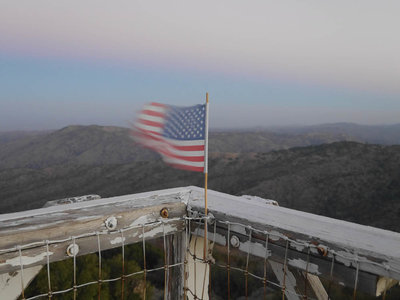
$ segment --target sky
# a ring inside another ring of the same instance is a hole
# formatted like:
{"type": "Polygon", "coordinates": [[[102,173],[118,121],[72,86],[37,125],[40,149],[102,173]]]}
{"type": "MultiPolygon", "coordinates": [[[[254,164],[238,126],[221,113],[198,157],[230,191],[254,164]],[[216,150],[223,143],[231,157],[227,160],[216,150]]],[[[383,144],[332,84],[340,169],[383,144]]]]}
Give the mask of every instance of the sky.
{"type": "Polygon", "coordinates": [[[299,125],[339,122],[354,122],[364,124],[391,124],[400,122],[400,34],[399,1],[312,1],[308,0],[252,1],[223,0],[183,1],[105,1],[101,0],[73,1],[58,0],[15,1],[1,0],[0,5],[0,131],[56,129],[73,124],[89,124],[130,126],[143,103],[154,101],[176,105],[191,105],[204,102],[206,92],[210,93],[210,127],[227,128],[262,126],[299,125]]]}

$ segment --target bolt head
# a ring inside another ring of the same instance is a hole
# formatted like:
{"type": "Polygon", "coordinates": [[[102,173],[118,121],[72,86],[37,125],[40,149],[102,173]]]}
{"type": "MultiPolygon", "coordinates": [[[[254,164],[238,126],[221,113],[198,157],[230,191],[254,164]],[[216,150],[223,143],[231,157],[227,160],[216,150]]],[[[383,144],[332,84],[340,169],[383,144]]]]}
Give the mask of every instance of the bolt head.
{"type": "Polygon", "coordinates": [[[163,218],[168,218],[169,216],[169,212],[167,208],[163,208],[160,212],[160,216],[163,218]]]}
{"type": "Polygon", "coordinates": [[[240,242],[239,238],[235,235],[232,235],[230,241],[230,242],[232,246],[232,247],[237,248],[240,246],[240,242]]]}
{"type": "Polygon", "coordinates": [[[70,244],[67,248],[66,252],[69,257],[73,257],[77,255],[79,252],[79,246],[76,244],[70,244]]]}
{"type": "Polygon", "coordinates": [[[108,230],[115,230],[117,227],[117,223],[118,223],[116,218],[114,217],[110,217],[105,221],[105,225],[108,230]]]}

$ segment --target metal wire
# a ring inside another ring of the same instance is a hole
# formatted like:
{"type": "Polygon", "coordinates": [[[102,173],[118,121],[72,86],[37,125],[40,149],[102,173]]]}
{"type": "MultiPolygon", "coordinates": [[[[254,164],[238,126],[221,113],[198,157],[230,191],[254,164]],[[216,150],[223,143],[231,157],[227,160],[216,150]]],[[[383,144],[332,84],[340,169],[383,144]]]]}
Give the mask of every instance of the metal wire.
{"type": "Polygon", "coordinates": [[[188,223],[190,222],[189,220],[185,220],[185,244],[184,263],[184,272],[183,276],[184,284],[184,300],[188,299],[187,298],[187,288],[188,290],[187,281],[187,272],[188,262],[187,253],[189,252],[188,247],[188,227],[189,227],[188,223]]]}
{"type": "Polygon", "coordinates": [[[125,281],[125,247],[124,243],[125,239],[122,230],[121,233],[121,244],[122,252],[121,250],[122,260],[122,264],[121,287],[121,300],[125,299],[124,298],[124,294],[125,286],[124,287],[125,281]]]}
{"type": "Polygon", "coordinates": [[[144,282],[143,293],[143,299],[146,300],[147,286],[147,270],[146,257],[146,253],[145,234],[145,227],[143,224],[142,229],[142,241],[143,259],[143,278],[144,282]]]}
{"type": "Polygon", "coordinates": [[[25,299],[24,288],[24,279],[23,281],[24,275],[23,271],[22,256],[22,252],[21,247],[18,247],[19,254],[20,268],[21,274],[20,272],[21,276],[21,287],[22,293],[21,291],[22,298],[23,300],[25,299]]]}
{"type": "Polygon", "coordinates": [[[327,295],[328,293],[328,299],[332,299],[330,297],[331,284],[332,286],[333,280],[333,273],[335,260],[335,256],[333,255],[332,254],[332,259],[330,273],[330,277],[329,281],[327,295]]]}
{"type": "Polygon", "coordinates": [[[286,283],[287,264],[287,260],[288,248],[289,241],[287,239],[286,244],[285,255],[283,269],[283,277],[282,294],[282,300],[284,300],[285,299],[286,283]]]}
{"type": "Polygon", "coordinates": [[[355,282],[354,284],[353,299],[354,300],[356,299],[357,291],[358,278],[359,274],[359,264],[357,261],[356,268],[355,282]]]}
{"type": "Polygon", "coordinates": [[[167,300],[168,282],[168,268],[167,255],[166,242],[165,227],[163,222],[162,224],[163,232],[163,236],[164,254],[164,300],[167,300]]]}
{"type": "Polygon", "coordinates": [[[248,299],[248,277],[249,269],[248,271],[249,263],[250,249],[251,241],[252,231],[250,228],[249,233],[248,245],[247,254],[246,262],[245,275],[245,296],[246,300],[248,299]]]}
{"type": "Polygon", "coordinates": [[[73,240],[73,259],[73,294],[74,300],[76,300],[77,293],[77,289],[76,272],[76,253],[77,255],[76,246],[76,242],[74,237],[73,240]]]}
{"type": "MultiPolygon", "coordinates": [[[[208,267],[208,257],[207,259],[208,251],[208,240],[206,239],[204,239],[204,244],[205,242],[203,256],[204,270],[204,274],[202,288],[202,294],[201,298],[205,297],[204,296],[205,285],[207,273],[208,267]]],[[[206,237],[207,224],[207,221],[205,218],[204,223],[204,231],[206,237]]]]}
{"type": "Polygon", "coordinates": [[[266,300],[266,296],[267,280],[267,270],[268,252],[268,246],[269,236],[268,234],[266,235],[265,248],[264,266],[263,289],[264,300],[265,298],[266,300]]]}
{"type": "Polygon", "coordinates": [[[230,300],[230,223],[228,223],[227,243],[227,263],[226,267],[227,269],[227,278],[228,292],[227,290],[228,296],[228,300],[230,300]]]}
{"type": "Polygon", "coordinates": [[[308,279],[309,262],[310,258],[310,249],[308,246],[307,250],[308,248],[307,254],[307,258],[305,274],[305,279],[304,283],[305,281],[304,289],[305,299],[308,299],[307,291],[308,279]]]}
{"type": "Polygon", "coordinates": [[[98,300],[102,299],[101,298],[101,288],[102,270],[102,266],[101,251],[100,238],[99,234],[97,234],[98,248],[98,300]]]}
{"type": "Polygon", "coordinates": [[[49,250],[49,242],[47,239],[46,244],[46,249],[47,265],[47,269],[48,287],[48,298],[51,299],[52,295],[51,289],[51,285],[50,268],[49,250]]]}
{"type": "MultiPolygon", "coordinates": [[[[305,296],[304,294],[300,294],[295,291],[287,289],[285,289],[285,292],[296,296],[299,298],[304,298],[305,296]]],[[[267,280],[267,283],[270,285],[280,289],[281,291],[283,287],[284,286],[280,284],[269,280],[267,280]]],[[[251,272],[247,273],[252,277],[261,281],[263,281],[265,277],[261,277],[251,272]]],[[[235,267],[231,267],[232,271],[233,270],[239,271],[244,273],[246,271],[243,269],[235,267]]],[[[226,265],[218,264],[214,264],[218,267],[224,269],[226,268],[226,265]]],[[[310,300],[316,300],[315,298],[311,298],[309,297],[310,300]]]]}

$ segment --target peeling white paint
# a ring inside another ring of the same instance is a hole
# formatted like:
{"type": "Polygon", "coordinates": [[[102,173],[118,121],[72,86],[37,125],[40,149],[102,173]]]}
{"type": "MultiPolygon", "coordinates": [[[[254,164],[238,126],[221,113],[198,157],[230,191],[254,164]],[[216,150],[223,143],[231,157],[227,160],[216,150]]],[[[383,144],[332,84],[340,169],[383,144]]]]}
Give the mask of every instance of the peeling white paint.
{"type": "Polygon", "coordinates": [[[234,232],[239,233],[245,235],[247,235],[245,227],[240,225],[232,224],[230,227],[231,231],[234,232]]]}
{"type": "Polygon", "coordinates": [[[120,244],[126,240],[125,237],[116,237],[116,238],[110,241],[110,244],[114,245],[116,244],[120,244]]]}
{"type": "MultiPolygon", "coordinates": [[[[0,266],[7,265],[7,264],[13,266],[20,266],[20,262],[22,261],[22,265],[26,266],[29,265],[42,261],[46,256],[47,258],[47,253],[45,252],[38,255],[32,257],[26,256],[21,256],[21,258],[18,256],[11,259],[6,260],[5,263],[1,263],[0,266]]],[[[53,253],[54,252],[48,252],[50,257],[53,253]]]]}
{"type": "Polygon", "coordinates": [[[269,239],[273,241],[277,241],[280,240],[282,234],[280,232],[272,230],[273,231],[269,232],[269,239]]]}
{"type": "Polygon", "coordinates": [[[357,256],[351,253],[344,251],[338,251],[336,256],[335,254],[335,260],[342,263],[347,267],[350,267],[354,259],[358,258],[357,256]]]}
{"type": "MultiPolygon", "coordinates": [[[[305,270],[307,269],[307,262],[303,260],[299,259],[289,259],[288,262],[288,264],[296,268],[302,269],[305,270]]],[[[317,264],[309,263],[308,266],[308,272],[314,274],[319,275],[322,273],[318,271],[318,266],[317,264]]]]}
{"type": "MultiPolygon", "coordinates": [[[[150,238],[154,237],[159,234],[163,233],[163,226],[161,225],[160,225],[155,228],[152,229],[147,232],[145,232],[144,237],[146,238],[150,238]]],[[[164,227],[165,233],[166,234],[177,231],[177,226],[175,225],[169,224],[165,224],[164,227]]],[[[139,238],[143,238],[143,233],[139,235],[139,238]]]]}
{"type": "MultiPolygon", "coordinates": [[[[16,299],[20,297],[21,291],[21,275],[19,270],[10,274],[8,273],[0,275],[0,299],[16,299]]],[[[40,264],[39,266],[35,266],[30,268],[25,268],[23,274],[23,278],[24,288],[26,288],[39,272],[43,268],[40,264]]]]}
{"type": "MultiPolygon", "coordinates": [[[[39,224],[30,226],[25,226],[22,228],[17,229],[20,231],[33,231],[48,227],[48,223],[41,223],[43,224],[39,224]]],[[[59,220],[61,221],[52,221],[51,223],[55,225],[56,224],[64,223],[65,221],[63,220],[59,220]]],[[[1,232],[7,232],[7,230],[3,231],[1,232]]],[[[23,223],[19,224],[18,225],[18,226],[22,224],[23,223]]],[[[9,229],[12,230],[13,230],[13,228],[9,229]]],[[[9,228],[9,226],[6,227],[9,228]]]]}
{"type": "MultiPolygon", "coordinates": [[[[226,236],[218,233],[217,232],[214,237],[214,234],[215,233],[208,233],[208,240],[211,242],[215,241],[215,243],[224,246],[226,246],[226,236]]],[[[204,238],[204,231],[203,229],[199,229],[195,231],[195,234],[199,236],[203,236],[204,238]]]]}
{"type": "Polygon", "coordinates": [[[99,217],[97,216],[82,216],[84,217],[80,217],[75,220],[80,221],[89,220],[96,219],[99,217]]]}
{"type": "Polygon", "coordinates": [[[306,242],[305,244],[303,241],[299,240],[295,242],[290,242],[290,246],[300,252],[304,250],[306,242]]]}
{"type": "Polygon", "coordinates": [[[156,219],[155,218],[150,216],[151,215],[145,215],[143,216],[142,216],[138,218],[133,222],[129,225],[132,226],[134,226],[141,225],[156,221],[156,219]]]}
{"type": "Polygon", "coordinates": [[[266,249],[264,244],[246,241],[244,242],[242,242],[239,247],[240,250],[245,253],[249,251],[250,249],[250,253],[259,257],[267,257],[271,256],[271,252],[269,250],[266,254],[266,249]]]}

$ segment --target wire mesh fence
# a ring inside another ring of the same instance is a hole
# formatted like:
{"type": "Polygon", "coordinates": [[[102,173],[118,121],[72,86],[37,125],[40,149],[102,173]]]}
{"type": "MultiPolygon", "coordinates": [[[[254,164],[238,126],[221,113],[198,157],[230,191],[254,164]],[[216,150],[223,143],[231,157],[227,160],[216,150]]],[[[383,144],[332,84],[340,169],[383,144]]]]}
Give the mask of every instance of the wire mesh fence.
{"type": "MultiPolygon", "coordinates": [[[[42,299],[202,299],[321,299],[310,283],[310,257],[318,245],[305,241],[300,242],[307,256],[306,265],[297,270],[288,264],[288,250],[299,246],[299,241],[291,239],[285,235],[274,230],[259,230],[246,224],[217,220],[197,214],[193,217],[165,219],[156,222],[131,226],[117,230],[86,233],[60,240],[45,240],[0,250],[0,253],[17,253],[20,267],[19,274],[21,281],[21,300],[42,299]],[[28,266],[24,263],[24,251],[34,248],[43,248],[46,254],[47,262],[42,271],[33,283],[25,290],[24,271],[28,266]],[[50,247],[67,241],[71,243],[70,258],[57,263],[50,263],[50,247]],[[95,253],[84,256],[78,256],[78,248],[81,241],[89,238],[97,238],[97,249],[95,253]],[[179,232],[182,238],[181,245],[176,245],[176,235],[166,234],[165,227],[169,222],[181,221],[185,224],[183,232],[179,232]],[[101,235],[113,235],[119,247],[107,251],[102,248],[101,235]],[[281,262],[271,261],[271,246],[278,243],[284,250],[281,262]],[[252,255],[253,239],[263,240],[264,255],[252,255]],[[141,242],[131,245],[125,245],[126,236],[140,231],[141,242]],[[153,239],[144,232],[147,227],[156,228],[162,233],[161,239],[153,239]],[[247,240],[235,241],[232,227],[239,228],[247,240]],[[202,234],[205,222],[209,222],[208,243],[203,242],[202,234]],[[220,228],[225,230],[224,243],[220,241],[220,228]],[[245,250],[239,250],[237,246],[239,242],[247,244],[245,250]],[[198,244],[204,247],[204,252],[199,249],[198,244]],[[301,285],[298,278],[302,278],[301,285]]],[[[327,299],[338,297],[353,299],[368,299],[366,295],[358,292],[359,270],[359,262],[356,258],[347,268],[355,270],[354,283],[351,291],[347,290],[338,296],[338,289],[333,275],[337,261],[343,254],[330,250],[330,276],[323,278],[321,284],[326,292],[327,299]]],[[[395,300],[396,294],[381,297],[395,300]]]]}

